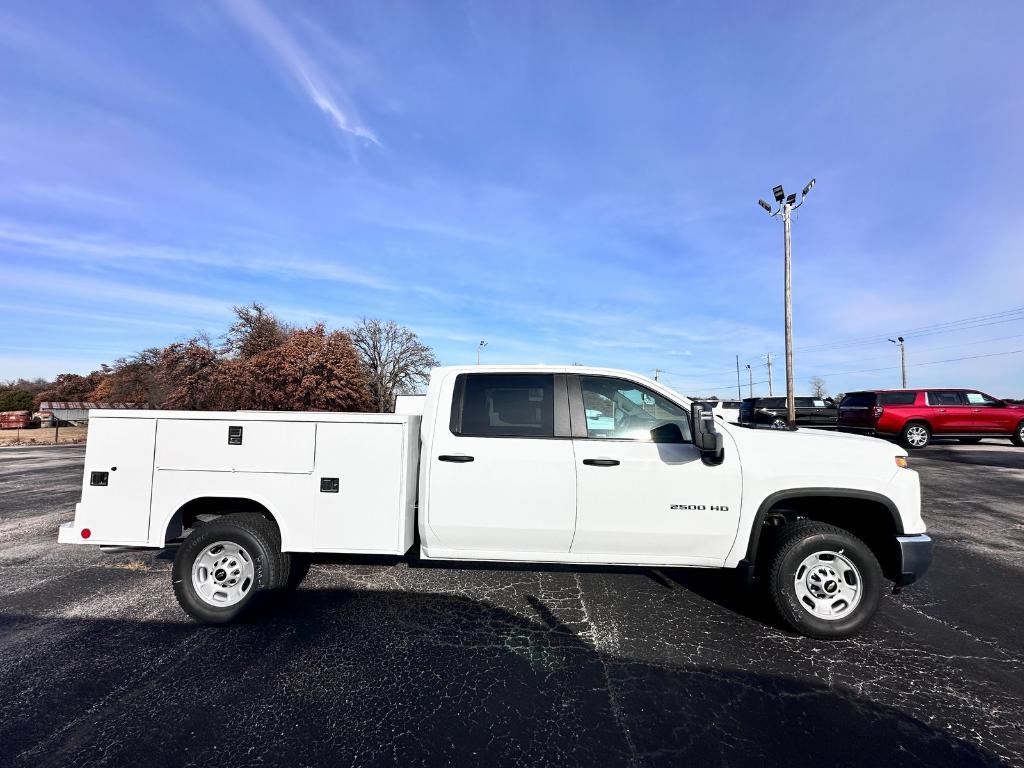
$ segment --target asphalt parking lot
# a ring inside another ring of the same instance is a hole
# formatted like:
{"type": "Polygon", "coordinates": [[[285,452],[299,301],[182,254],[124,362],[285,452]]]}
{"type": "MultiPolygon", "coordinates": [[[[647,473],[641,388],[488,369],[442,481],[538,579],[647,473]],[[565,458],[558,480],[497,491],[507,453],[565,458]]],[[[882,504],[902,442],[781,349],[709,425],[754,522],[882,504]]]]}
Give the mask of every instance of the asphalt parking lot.
{"type": "Polygon", "coordinates": [[[876,624],[858,638],[831,644],[802,638],[779,628],[737,594],[727,573],[660,569],[421,567],[409,562],[318,563],[289,602],[244,625],[217,629],[191,624],[173,600],[167,555],[103,554],[94,548],[56,545],[56,528],[74,515],[85,447],[0,449],[0,765],[494,765],[682,765],[1024,765],[1024,602],[1019,595],[1024,566],[1024,450],[994,442],[976,446],[936,445],[911,457],[922,478],[926,519],[937,542],[935,561],[925,581],[885,600],[876,624]]]}

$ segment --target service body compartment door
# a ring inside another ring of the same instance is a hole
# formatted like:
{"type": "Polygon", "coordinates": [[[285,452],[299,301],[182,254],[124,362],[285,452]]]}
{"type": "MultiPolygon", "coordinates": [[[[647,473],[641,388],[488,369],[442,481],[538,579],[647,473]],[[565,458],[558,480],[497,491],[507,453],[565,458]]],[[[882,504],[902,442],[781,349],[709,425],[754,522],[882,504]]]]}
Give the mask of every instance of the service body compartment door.
{"type": "Polygon", "coordinates": [[[90,543],[144,544],[148,536],[152,485],[155,430],[156,419],[106,418],[93,418],[90,423],[81,501],[76,514],[77,529],[89,528],[91,532],[90,543]]]}
{"type": "Polygon", "coordinates": [[[407,476],[409,471],[405,428],[402,424],[322,423],[317,426],[315,470],[313,476],[315,530],[313,551],[357,552],[401,554],[406,550],[403,532],[407,526],[406,519],[412,512],[410,498],[405,491],[408,483],[416,481],[407,476]]]}
{"type": "Polygon", "coordinates": [[[313,467],[315,424],[311,422],[295,422],[264,420],[246,420],[244,412],[236,418],[227,420],[199,419],[161,419],[155,460],[156,468],[163,470],[190,470],[236,472],[309,473],[313,467]]]}

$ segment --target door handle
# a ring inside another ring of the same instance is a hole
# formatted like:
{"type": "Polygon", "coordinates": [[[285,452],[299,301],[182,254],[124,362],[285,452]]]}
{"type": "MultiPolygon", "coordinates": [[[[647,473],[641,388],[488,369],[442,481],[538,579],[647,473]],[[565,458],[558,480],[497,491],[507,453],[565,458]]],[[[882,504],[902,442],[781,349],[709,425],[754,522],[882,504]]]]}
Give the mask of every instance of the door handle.
{"type": "Polygon", "coordinates": [[[475,457],[461,454],[456,455],[441,455],[438,457],[439,461],[457,463],[466,463],[474,461],[475,457]]]}
{"type": "Polygon", "coordinates": [[[617,466],[621,463],[619,460],[604,458],[599,458],[595,459],[584,459],[582,463],[589,466],[599,466],[604,467],[617,466]]]}
{"type": "Polygon", "coordinates": [[[941,413],[945,413],[947,409],[941,408],[937,410],[939,411],[937,412],[941,413]]]}

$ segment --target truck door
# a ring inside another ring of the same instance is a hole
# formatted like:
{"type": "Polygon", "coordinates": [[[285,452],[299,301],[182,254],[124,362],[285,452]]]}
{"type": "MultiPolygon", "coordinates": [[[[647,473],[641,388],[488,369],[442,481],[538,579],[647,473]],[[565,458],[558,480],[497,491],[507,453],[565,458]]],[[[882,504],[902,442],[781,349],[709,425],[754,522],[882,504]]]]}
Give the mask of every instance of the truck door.
{"type": "Polygon", "coordinates": [[[567,554],[572,540],[576,511],[576,479],[564,376],[545,373],[482,373],[459,375],[455,381],[450,421],[440,413],[434,427],[431,455],[421,459],[429,462],[429,502],[427,520],[436,548],[511,554],[507,559],[515,559],[515,553],[567,554]]]}
{"type": "Polygon", "coordinates": [[[717,466],[704,465],[693,442],[687,409],[629,380],[599,376],[570,376],[568,383],[577,472],[577,525],[571,549],[572,554],[602,554],[619,561],[655,557],[724,560],[737,534],[741,497],[741,472],[735,451],[727,450],[724,462],[717,466]],[[650,430],[670,424],[679,426],[659,435],[657,443],[650,430]]]}

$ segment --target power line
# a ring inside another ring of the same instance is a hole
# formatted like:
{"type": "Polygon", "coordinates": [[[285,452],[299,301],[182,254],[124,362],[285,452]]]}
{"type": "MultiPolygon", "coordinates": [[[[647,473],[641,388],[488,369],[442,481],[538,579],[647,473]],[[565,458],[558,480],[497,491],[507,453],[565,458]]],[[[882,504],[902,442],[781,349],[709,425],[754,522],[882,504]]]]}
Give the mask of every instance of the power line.
{"type": "MultiPolygon", "coordinates": [[[[916,363],[909,365],[910,368],[915,368],[945,363],[1012,355],[1024,353],[1024,348],[1020,349],[960,357],[916,363]]],[[[881,367],[862,369],[850,371],[833,372],[818,374],[823,377],[830,376],[841,376],[894,370],[899,369],[899,364],[881,367]]],[[[714,392],[732,390],[736,385],[730,384],[722,386],[701,386],[702,391],[714,392]]],[[[752,382],[756,385],[767,383],[768,380],[752,382]]]]}
{"type": "MultiPolygon", "coordinates": [[[[969,330],[1012,322],[1024,321],[1024,306],[996,312],[911,328],[900,334],[907,338],[917,338],[956,331],[969,330]]],[[[721,373],[732,372],[735,368],[731,366],[697,374],[676,372],[659,369],[660,373],[688,382],[688,389],[698,388],[714,391],[732,389],[735,385],[731,384],[721,387],[714,388],[701,384],[696,380],[714,377],[721,373]]],[[[797,351],[804,352],[820,350],[840,349],[887,341],[889,334],[863,337],[798,348],[797,351]]],[[[916,352],[925,352],[956,347],[1022,337],[1024,334],[1013,334],[950,345],[927,348],[916,352]]],[[[875,369],[864,369],[856,372],[870,372],[876,370],[890,370],[890,367],[875,369]]],[[[767,367],[769,363],[757,363],[757,367],[767,367]]],[[[881,355],[866,360],[883,359],[881,355]]],[[[766,380],[754,384],[770,383],[766,380]]],[[[823,375],[845,375],[832,373],[823,375]]]]}
{"type": "MultiPolygon", "coordinates": [[[[928,325],[897,332],[907,338],[912,338],[940,333],[950,332],[1024,320],[1024,307],[1015,309],[936,324],[928,325]]],[[[842,348],[886,341],[890,334],[877,335],[826,343],[798,348],[798,351],[805,352],[821,349],[842,348]]]]}

